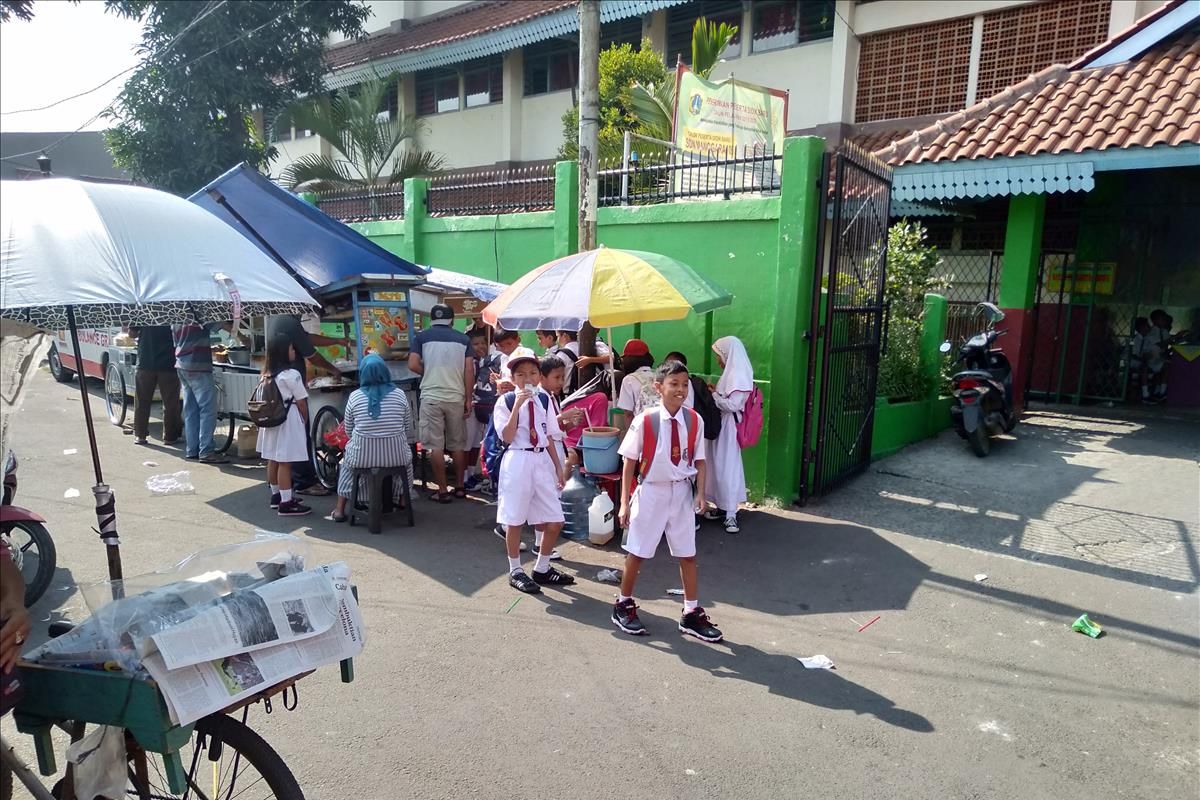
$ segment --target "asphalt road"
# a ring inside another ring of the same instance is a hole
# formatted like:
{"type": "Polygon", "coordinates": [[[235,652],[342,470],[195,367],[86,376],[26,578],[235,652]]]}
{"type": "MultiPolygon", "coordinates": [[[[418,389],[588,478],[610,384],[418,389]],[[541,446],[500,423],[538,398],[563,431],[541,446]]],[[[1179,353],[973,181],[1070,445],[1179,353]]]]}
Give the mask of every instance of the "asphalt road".
{"type": "MultiPolygon", "coordinates": [[[[1110,568],[1084,556],[1041,559],[1005,544],[999,530],[972,527],[1021,507],[1020,486],[992,496],[983,482],[922,481],[936,465],[957,457],[947,474],[962,476],[1005,463],[978,463],[951,437],[894,458],[814,509],[814,513],[748,512],[740,537],[706,526],[700,535],[702,601],[728,637],[723,645],[706,645],[677,634],[678,603],[664,591],[680,584],[665,550],[642,573],[638,595],[651,636],[637,639],[618,634],[607,619],[614,588],[593,580],[598,569],[619,564],[617,550],[567,544],[565,568],[580,575],[578,587],[520,599],[505,583],[502,544],[488,532],[493,510],[477,500],[442,506],[419,500],[417,528],[386,527],[381,537],[318,518],[281,520],[268,509],[263,469],[255,463],[201,468],[156,445],[140,448],[105,421],[93,402],[106,477],[115,488],[126,574],[173,563],[197,548],[245,539],[256,529],[292,530],[312,543],[317,559],[349,561],[360,589],[369,640],[350,686],[329,668],[301,682],[298,711],[252,712],[251,722],[288,761],[310,798],[757,798],[1186,798],[1200,793],[1200,623],[1194,548],[1156,571],[1153,558],[1110,568]],[[154,499],[143,486],[147,476],[190,468],[196,494],[154,499]],[[1085,610],[1107,628],[1097,641],[1070,631],[1070,621],[1085,610]],[[805,670],[797,656],[831,657],[836,671],[805,670]],[[976,513],[951,515],[938,502],[965,507],[968,494],[976,513]],[[892,494],[930,502],[893,502],[892,494]]],[[[14,444],[21,459],[19,502],[45,514],[58,545],[60,570],[49,594],[34,608],[37,622],[87,615],[74,584],[104,578],[105,563],[90,502],[91,469],[77,391],[40,374],[29,391],[14,444]]],[[[1195,452],[1158,454],[1152,476],[1179,475],[1195,509],[1195,452]]],[[[1179,528],[1194,539],[1197,526],[1185,519],[1179,528]]],[[[1076,490],[1102,477],[1077,475],[1076,490]]],[[[1088,530],[1082,514],[1071,530],[1088,530]]]]}

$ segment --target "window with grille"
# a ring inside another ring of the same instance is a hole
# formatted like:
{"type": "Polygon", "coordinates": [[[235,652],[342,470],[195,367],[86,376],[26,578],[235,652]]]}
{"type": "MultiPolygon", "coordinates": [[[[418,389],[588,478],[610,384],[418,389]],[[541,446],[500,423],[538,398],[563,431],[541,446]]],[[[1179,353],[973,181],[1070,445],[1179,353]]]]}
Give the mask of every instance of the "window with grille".
{"type": "Polygon", "coordinates": [[[418,115],[428,115],[456,111],[460,109],[459,82],[459,72],[455,69],[438,69],[418,72],[415,79],[417,108],[418,115]]]}
{"type": "Polygon", "coordinates": [[[573,40],[554,39],[536,43],[525,48],[524,53],[524,96],[530,96],[572,88],[577,85],[578,67],[578,43],[573,40]]]}
{"type": "Polygon", "coordinates": [[[962,108],[965,104],[970,55],[972,20],[968,17],[938,23],[864,36],[861,42],[855,121],[859,123],[949,112],[962,108]]]}
{"type": "Polygon", "coordinates": [[[1070,63],[1097,45],[1107,40],[1111,4],[1094,0],[1052,0],[984,15],[977,96],[981,100],[995,94],[1052,64],[1070,63]]]}
{"type": "Polygon", "coordinates": [[[677,56],[684,64],[690,64],[692,35],[696,20],[702,17],[713,23],[726,23],[740,29],[721,56],[727,59],[736,58],[741,55],[742,0],[698,0],[698,1],[672,7],[668,10],[667,25],[667,63],[669,68],[674,66],[677,56]]]}
{"type": "Polygon", "coordinates": [[[491,58],[483,59],[465,64],[463,68],[465,105],[470,108],[503,101],[503,56],[496,56],[491,58]]]}
{"type": "Polygon", "coordinates": [[[832,37],[835,17],[833,0],[759,0],[753,4],[753,33],[751,51],[757,53],[788,47],[798,44],[832,37]]]}
{"type": "Polygon", "coordinates": [[[389,85],[381,100],[377,114],[377,118],[381,121],[396,121],[399,114],[399,91],[396,83],[389,85]]]}

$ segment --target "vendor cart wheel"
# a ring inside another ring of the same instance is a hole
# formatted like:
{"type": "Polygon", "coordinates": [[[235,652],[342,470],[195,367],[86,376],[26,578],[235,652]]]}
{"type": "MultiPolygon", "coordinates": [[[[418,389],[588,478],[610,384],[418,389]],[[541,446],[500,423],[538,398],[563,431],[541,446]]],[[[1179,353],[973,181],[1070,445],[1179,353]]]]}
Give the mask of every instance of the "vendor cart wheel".
{"type": "Polygon", "coordinates": [[[226,453],[233,444],[235,437],[236,417],[231,413],[218,413],[213,440],[215,453],[222,454],[226,453]]]}
{"type": "Polygon", "coordinates": [[[70,382],[74,377],[75,373],[67,368],[63,365],[59,354],[56,345],[51,344],[47,358],[50,371],[55,381],[62,383],[70,382]]]}
{"type": "Polygon", "coordinates": [[[181,795],[170,791],[157,756],[142,752],[140,756],[147,760],[146,769],[138,770],[131,757],[129,796],[159,798],[275,798],[279,800],[303,800],[304,795],[294,776],[284,761],[265,740],[242,722],[223,714],[215,714],[203,718],[196,723],[192,738],[179,752],[189,788],[181,795]],[[146,775],[145,782],[136,776],[139,771],[146,775]]]}
{"type": "Polygon", "coordinates": [[[122,425],[126,417],[128,409],[128,398],[125,379],[119,364],[109,361],[105,370],[105,400],[107,413],[110,423],[118,427],[122,425]]]}
{"type": "Polygon", "coordinates": [[[42,524],[31,520],[16,520],[4,523],[0,530],[0,546],[6,547],[24,579],[25,589],[24,605],[29,607],[36,603],[49,587],[56,568],[56,549],[50,534],[42,524]]]}
{"type": "Polygon", "coordinates": [[[313,464],[318,480],[326,489],[335,490],[337,485],[338,468],[342,457],[342,450],[328,444],[325,440],[324,436],[338,427],[344,419],[342,413],[332,406],[325,406],[318,411],[312,426],[312,456],[313,464]]]}

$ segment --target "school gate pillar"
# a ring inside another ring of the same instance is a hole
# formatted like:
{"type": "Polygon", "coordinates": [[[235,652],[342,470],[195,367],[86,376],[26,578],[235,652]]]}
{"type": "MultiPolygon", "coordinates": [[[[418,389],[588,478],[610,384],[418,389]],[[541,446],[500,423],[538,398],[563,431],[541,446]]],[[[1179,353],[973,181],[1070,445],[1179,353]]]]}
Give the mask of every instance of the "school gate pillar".
{"type": "Polygon", "coordinates": [[[1014,406],[1021,409],[1029,379],[1034,340],[1034,304],[1036,296],[1046,198],[1044,194],[1016,195],[1010,198],[998,300],[998,305],[1007,317],[1002,327],[1009,332],[999,343],[1012,364],[1014,406]]]}

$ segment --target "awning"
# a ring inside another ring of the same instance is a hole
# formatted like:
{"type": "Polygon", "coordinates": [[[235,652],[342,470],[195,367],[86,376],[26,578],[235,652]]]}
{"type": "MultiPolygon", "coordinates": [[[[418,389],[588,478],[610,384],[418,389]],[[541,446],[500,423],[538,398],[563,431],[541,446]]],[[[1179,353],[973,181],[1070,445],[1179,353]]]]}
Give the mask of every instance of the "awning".
{"type": "Polygon", "coordinates": [[[440,290],[465,294],[469,294],[482,301],[489,302],[493,300],[503,291],[509,287],[505,284],[452,271],[436,268],[431,268],[426,278],[425,285],[440,290]]]}
{"type": "Polygon", "coordinates": [[[256,171],[243,164],[228,171],[189,198],[239,231],[270,256],[281,258],[302,280],[311,291],[364,274],[383,275],[419,282],[424,279],[427,270],[389,252],[352,229],[276,185],[256,171]]]}
{"type": "MultiPolygon", "coordinates": [[[[370,77],[412,72],[460,63],[468,60],[503,53],[551,38],[574,35],[578,30],[578,11],[574,7],[440,46],[420,48],[327,74],[323,80],[327,89],[336,89],[357,84],[370,77]]],[[[648,14],[684,3],[688,0],[607,0],[599,4],[602,23],[648,14]]]]}

